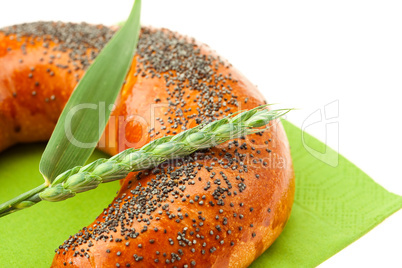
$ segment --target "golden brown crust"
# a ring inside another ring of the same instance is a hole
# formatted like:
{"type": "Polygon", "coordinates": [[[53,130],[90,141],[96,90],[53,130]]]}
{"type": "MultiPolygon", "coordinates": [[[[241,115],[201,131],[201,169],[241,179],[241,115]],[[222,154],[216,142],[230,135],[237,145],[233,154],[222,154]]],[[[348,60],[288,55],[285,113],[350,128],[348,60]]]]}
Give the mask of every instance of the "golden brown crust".
{"type": "MultiPolygon", "coordinates": [[[[0,98],[1,102],[0,109],[0,126],[1,130],[0,139],[0,151],[16,143],[25,142],[43,141],[49,138],[61,111],[77,81],[72,74],[68,74],[66,69],[61,69],[49,64],[46,62],[42,64],[40,60],[44,57],[42,49],[38,43],[33,46],[28,44],[25,51],[20,49],[21,45],[25,43],[25,40],[17,41],[17,38],[7,38],[0,31],[0,98]]],[[[65,61],[65,53],[59,62],[65,61]]],[[[81,76],[83,72],[81,69],[78,73],[81,76]]],[[[50,43],[49,46],[53,47],[55,43],[50,43]]]]}
{"type": "MultiPolygon", "coordinates": [[[[294,177],[287,139],[280,122],[271,122],[271,128],[260,134],[254,134],[193,155],[180,160],[165,163],[153,170],[130,174],[124,181],[118,195],[108,208],[93,223],[71,238],[58,249],[51,267],[134,267],[181,267],[185,265],[203,267],[245,267],[268,248],[280,234],[290,214],[294,192],[294,177]]],[[[155,138],[181,131],[181,126],[194,127],[202,120],[218,118],[232,112],[255,107],[264,103],[262,96],[254,86],[234,68],[223,61],[206,46],[184,38],[165,30],[143,29],[138,53],[135,57],[108,127],[100,145],[102,150],[114,154],[128,147],[140,147],[155,138]],[[156,44],[153,50],[170,59],[170,63],[161,63],[159,58],[149,58],[149,44],[156,44]],[[205,61],[188,68],[174,65],[175,56],[169,50],[182,55],[182,65],[205,61]],[[166,64],[167,72],[158,70],[157,64],[166,64]],[[199,73],[203,74],[195,82],[191,79],[199,73]],[[181,80],[180,72],[186,73],[185,77],[181,80]],[[212,70],[203,72],[209,65],[212,70]]],[[[7,134],[0,137],[1,143],[9,147],[12,143],[48,139],[55,122],[54,116],[59,114],[76,80],[70,77],[70,73],[61,71],[50,78],[41,68],[48,68],[47,64],[41,65],[35,54],[22,55],[18,53],[12,56],[4,52],[4,48],[14,43],[0,33],[0,66],[4,71],[0,81],[0,129],[7,129],[7,134]],[[50,92],[44,90],[32,97],[32,82],[27,77],[30,66],[35,66],[35,77],[40,84],[68,82],[50,92]],[[39,94],[44,97],[53,93],[60,102],[47,107],[31,100],[39,94]],[[22,105],[38,105],[37,117],[31,116],[28,121],[20,116],[32,107],[22,105]],[[13,97],[10,85],[29,83],[25,92],[19,89],[17,97],[13,97]],[[39,128],[37,137],[26,137],[22,129],[39,128]],[[8,125],[17,122],[21,125],[21,134],[16,135],[8,125]],[[22,78],[10,79],[10,73],[19,71],[22,78]],[[15,64],[6,72],[1,61],[15,64]],[[18,57],[23,57],[25,64],[13,63],[18,57]],[[34,125],[37,119],[47,123],[39,127],[34,125]],[[18,101],[19,96],[27,98],[28,102],[18,101]]],[[[33,47],[41,54],[44,49],[40,42],[33,47]]]]}

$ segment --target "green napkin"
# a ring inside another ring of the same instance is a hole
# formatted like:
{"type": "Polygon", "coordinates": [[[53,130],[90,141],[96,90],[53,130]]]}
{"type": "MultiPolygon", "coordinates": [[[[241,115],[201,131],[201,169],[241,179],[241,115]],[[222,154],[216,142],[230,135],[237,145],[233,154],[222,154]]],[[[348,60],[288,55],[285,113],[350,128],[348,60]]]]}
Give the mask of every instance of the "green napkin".
{"type": "MultiPolygon", "coordinates": [[[[363,235],[387,217],[402,207],[402,197],[390,193],[377,184],[363,172],[340,155],[336,168],[326,164],[334,160],[329,158],[337,155],[331,153],[311,155],[305,146],[319,152],[325,152],[325,145],[309,135],[304,134],[304,146],[302,142],[301,130],[287,122],[283,122],[290,142],[296,175],[296,195],[291,217],[284,231],[275,243],[259,258],[253,263],[252,267],[311,267],[317,265],[336,253],[363,235]]],[[[101,210],[111,201],[119,187],[118,182],[102,185],[96,190],[80,194],[76,197],[60,203],[42,202],[31,208],[0,218],[0,267],[49,267],[56,248],[70,235],[94,220],[101,210]]],[[[0,203],[42,183],[38,168],[40,157],[44,149],[44,144],[19,145],[0,154],[0,203]]],[[[105,156],[101,153],[96,152],[91,159],[105,156]]]]}

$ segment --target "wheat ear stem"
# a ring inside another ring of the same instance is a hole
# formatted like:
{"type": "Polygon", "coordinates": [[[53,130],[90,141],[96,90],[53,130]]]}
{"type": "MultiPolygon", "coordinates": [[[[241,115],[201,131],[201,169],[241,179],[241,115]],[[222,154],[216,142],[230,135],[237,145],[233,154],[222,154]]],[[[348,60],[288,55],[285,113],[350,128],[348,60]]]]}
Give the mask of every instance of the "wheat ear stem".
{"type": "Polygon", "coordinates": [[[291,110],[290,109],[268,110],[267,105],[263,105],[250,110],[241,112],[212,122],[205,125],[189,129],[174,136],[168,136],[157,139],[151,142],[139,149],[128,149],[108,159],[99,159],[85,166],[79,166],[66,171],[58,176],[48,187],[41,186],[27,193],[5,203],[0,206],[0,217],[21,209],[28,207],[43,200],[55,202],[56,201],[61,201],[74,196],[78,193],[94,189],[101,183],[105,183],[124,178],[131,172],[143,170],[152,168],[169,159],[183,157],[201,149],[210,148],[227,141],[264,130],[263,126],[266,126],[269,122],[282,116],[291,110]]]}

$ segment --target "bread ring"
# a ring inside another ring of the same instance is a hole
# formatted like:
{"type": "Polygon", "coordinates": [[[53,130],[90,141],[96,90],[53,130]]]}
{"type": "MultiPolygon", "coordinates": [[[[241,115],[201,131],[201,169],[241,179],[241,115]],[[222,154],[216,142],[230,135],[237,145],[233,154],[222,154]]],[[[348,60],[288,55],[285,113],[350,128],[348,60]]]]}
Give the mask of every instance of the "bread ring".
{"type": "MultiPolygon", "coordinates": [[[[151,170],[130,174],[123,182],[118,195],[94,222],[66,240],[56,251],[52,267],[246,267],[272,244],[282,231],[290,214],[294,193],[294,176],[287,138],[280,122],[271,122],[269,129],[192,155],[179,160],[168,161],[151,170]]],[[[207,121],[216,119],[240,110],[249,109],[265,103],[264,98],[252,84],[233,67],[205,45],[168,30],[142,27],[136,55],[98,148],[111,154],[115,154],[129,147],[140,147],[153,139],[174,134],[207,121]]],[[[114,33],[111,29],[100,25],[78,24],[55,22],[37,22],[0,29],[0,151],[17,143],[48,140],[58,117],[75,85],[97,54],[114,33]]]]}

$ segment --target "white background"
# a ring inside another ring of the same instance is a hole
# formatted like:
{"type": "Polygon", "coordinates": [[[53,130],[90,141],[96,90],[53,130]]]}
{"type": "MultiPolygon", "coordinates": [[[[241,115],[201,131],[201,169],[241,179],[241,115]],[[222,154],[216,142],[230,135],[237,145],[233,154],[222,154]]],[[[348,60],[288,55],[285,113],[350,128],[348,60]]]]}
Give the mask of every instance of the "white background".
{"type": "MultiPolygon", "coordinates": [[[[390,191],[402,195],[402,176],[400,171],[402,146],[402,114],[401,110],[402,68],[402,1],[342,1],[218,1],[159,1],[143,0],[142,24],[169,28],[194,37],[209,45],[244,73],[262,91],[269,102],[285,107],[295,107],[300,109],[290,113],[287,119],[301,127],[310,114],[332,102],[339,101],[339,117],[332,120],[339,123],[339,133],[331,133],[327,143],[334,148],[339,147],[340,152],[372,177],[376,181],[390,191]]],[[[14,1],[3,1],[0,10],[0,27],[18,23],[40,20],[84,21],[110,25],[126,19],[131,8],[132,1],[75,0],[63,1],[14,1]]],[[[399,211],[362,238],[321,265],[321,267],[353,267],[357,266],[376,267],[402,267],[402,211],[399,211]]],[[[305,129],[322,140],[326,139],[325,124],[316,124],[305,129]]]]}

